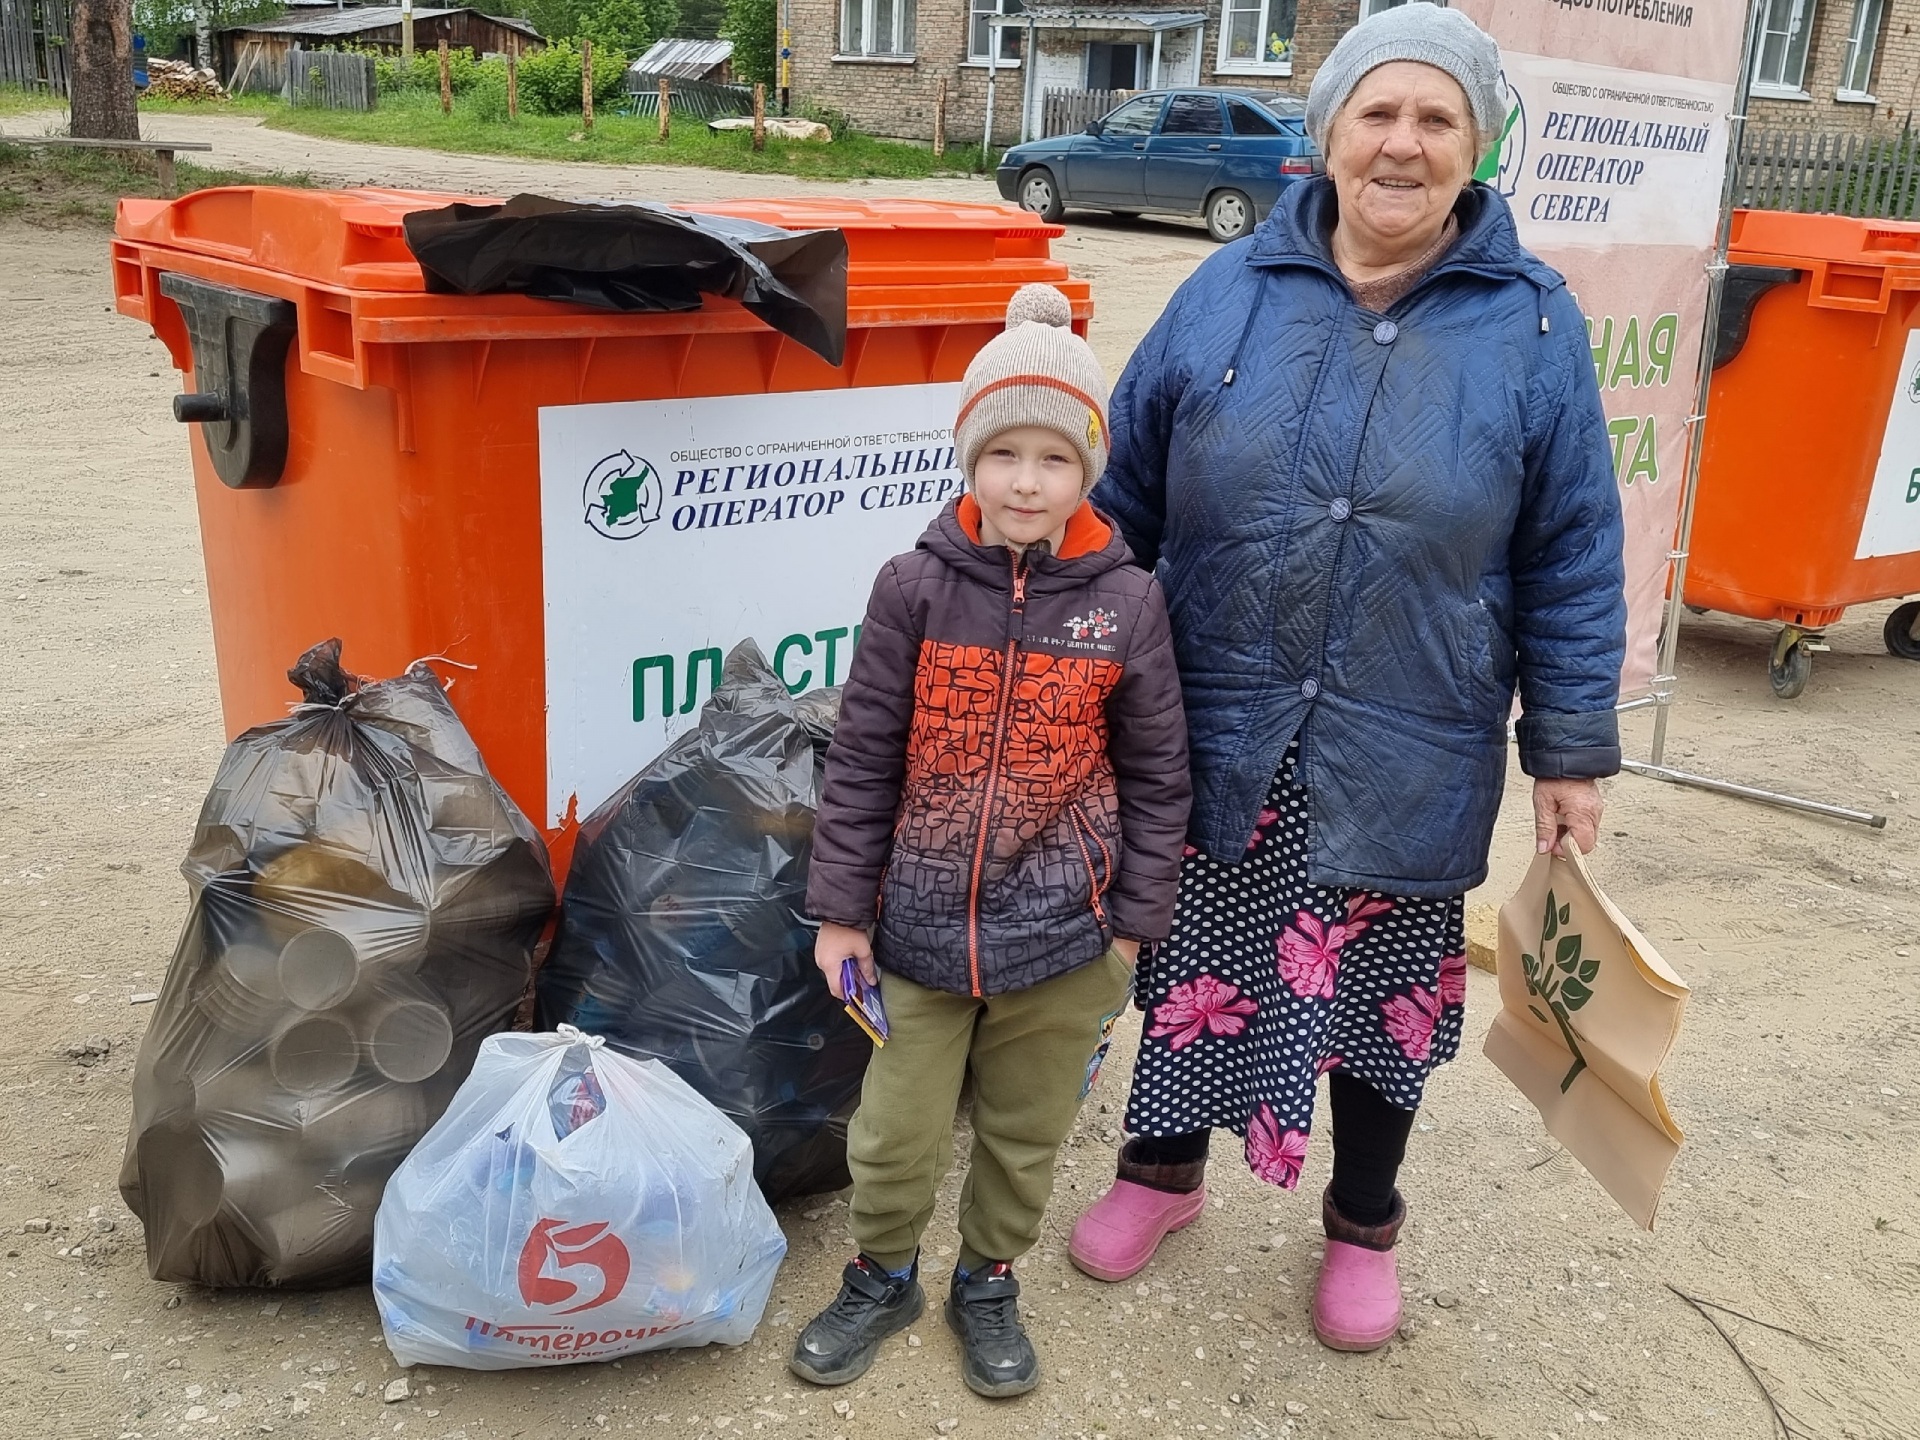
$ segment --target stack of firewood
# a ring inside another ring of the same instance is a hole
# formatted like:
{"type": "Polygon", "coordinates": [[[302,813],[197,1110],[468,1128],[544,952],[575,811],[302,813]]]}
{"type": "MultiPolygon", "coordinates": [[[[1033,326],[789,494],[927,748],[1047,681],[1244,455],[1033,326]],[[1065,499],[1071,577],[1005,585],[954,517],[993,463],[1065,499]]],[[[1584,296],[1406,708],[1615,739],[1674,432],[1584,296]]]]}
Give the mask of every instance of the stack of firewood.
{"type": "Polygon", "coordinates": [[[197,68],[185,61],[156,59],[148,62],[148,94],[174,100],[224,100],[228,93],[213,71],[197,68]]]}

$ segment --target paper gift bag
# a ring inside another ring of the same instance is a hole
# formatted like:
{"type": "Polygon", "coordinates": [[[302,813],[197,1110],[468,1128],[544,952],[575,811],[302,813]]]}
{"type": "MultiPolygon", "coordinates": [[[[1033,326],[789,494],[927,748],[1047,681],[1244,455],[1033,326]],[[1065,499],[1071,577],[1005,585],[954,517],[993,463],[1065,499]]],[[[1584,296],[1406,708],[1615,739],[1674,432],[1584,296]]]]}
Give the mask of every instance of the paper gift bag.
{"type": "Polygon", "coordinates": [[[1683,1139],[1662,1095],[1657,1074],[1678,1036],[1689,988],[1600,890],[1576,849],[1567,841],[1561,853],[1538,856],[1517,893],[1501,908],[1497,972],[1502,1004],[1485,1041],[1484,1052],[1539,1110],[1546,1128],[1643,1228],[1651,1229],[1666,1175],[1683,1139]]]}

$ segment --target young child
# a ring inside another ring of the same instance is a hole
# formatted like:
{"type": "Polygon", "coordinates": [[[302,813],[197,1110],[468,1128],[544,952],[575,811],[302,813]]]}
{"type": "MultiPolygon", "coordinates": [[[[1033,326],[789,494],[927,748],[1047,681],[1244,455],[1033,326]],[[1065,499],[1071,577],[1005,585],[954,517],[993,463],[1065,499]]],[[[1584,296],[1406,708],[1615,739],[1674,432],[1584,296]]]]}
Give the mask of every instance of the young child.
{"type": "Polygon", "coordinates": [[[963,1347],[965,1384],[983,1396],[1019,1395],[1036,1385],[1039,1365],[1018,1317],[1012,1262],[1034,1244],[1052,1187],[1055,1155],[1095,1077],[1128,992],[1139,942],[1163,938],[1170,928],[1190,797],[1185,727],[1164,596],[1112,527],[1084,500],[1108,460],[1105,377],[1057,289],[1029,284],[1009,304],[1006,331],[982,348],[966,372],[954,439],[968,490],[878,576],[844,694],[815,835],[807,906],[822,922],[815,958],[837,997],[847,957],[879,988],[892,1035],[873,1056],[848,1137],[852,1229],[860,1247],[837,1297],[799,1335],[790,1366],[822,1386],[848,1383],[867,1371],[882,1341],[922,1314],[918,1249],[951,1157],[954,1114],[965,1075],[973,1076],[971,1167],[959,1202],[960,1249],[945,1312],[963,1347]]]}

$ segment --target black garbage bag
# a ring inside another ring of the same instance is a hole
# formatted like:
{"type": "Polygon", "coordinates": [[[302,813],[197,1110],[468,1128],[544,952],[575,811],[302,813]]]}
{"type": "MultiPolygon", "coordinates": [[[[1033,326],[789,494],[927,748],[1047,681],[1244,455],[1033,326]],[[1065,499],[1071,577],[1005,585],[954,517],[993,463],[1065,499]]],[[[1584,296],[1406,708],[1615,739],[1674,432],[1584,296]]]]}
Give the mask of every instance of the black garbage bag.
{"type": "Polygon", "coordinates": [[[149,1269],[156,1279],[220,1286],[328,1285],[364,1278],[370,1271],[374,1217],[388,1176],[451,1102],[485,1036],[505,1027],[530,982],[532,952],[554,907],[551,873],[544,840],[492,778],[432,670],[418,662],[399,678],[362,685],[341,669],[339,640],[310,649],[289,674],[307,698],[289,718],[248,731],[229,746],[206,800],[184,865],[193,903],[135,1067],[132,1123],[119,1185],[145,1227],[149,1269]]]}
{"type": "Polygon", "coordinates": [[[466,294],[513,293],[625,312],[698,310],[707,294],[735,300],[762,321],[838,366],[844,357],[847,325],[847,243],[841,230],[789,231],[742,218],[686,212],[644,202],[565,201],[524,193],[500,205],[455,204],[405,215],[405,237],[433,292],[466,294]]]}
{"type": "Polygon", "coordinates": [[[597,810],[582,827],[564,892],[560,933],[538,980],[538,1027],[573,1024],[637,1058],[659,1058],[736,1123],[753,1140],[756,1178],[769,1201],[846,1186],[845,1138],[872,1046],[827,989],[811,959],[817,927],[804,916],[804,896],[825,753],[837,712],[837,690],[792,697],[752,641],[735,648],[698,724],[597,810]]]}

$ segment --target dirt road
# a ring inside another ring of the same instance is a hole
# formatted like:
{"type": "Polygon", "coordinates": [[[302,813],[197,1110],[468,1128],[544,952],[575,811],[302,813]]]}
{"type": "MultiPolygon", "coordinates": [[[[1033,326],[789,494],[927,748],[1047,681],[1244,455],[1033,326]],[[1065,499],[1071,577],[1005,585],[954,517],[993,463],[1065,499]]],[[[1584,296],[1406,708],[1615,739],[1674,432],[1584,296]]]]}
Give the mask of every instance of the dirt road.
{"type": "MultiPolygon", "coordinates": [[[[1768,694],[1761,629],[1716,617],[1690,623],[1682,649],[1676,763],[1872,807],[1894,817],[1879,834],[1626,778],[1614,783],[1597,874],[1695,987],[1667,1090],[1688,1134],[1656,1233],[1641,1235],[1547,1139],[1530,1109],[1478,1053],[1496,998],[1491,977],[1473,972],[1463,1058],[1435,1078],[1403,1184],[1414,1216],[1402,1254],[1410,1337],[1365,1358],[1322,1351],[1305,1325],[1328,1149],[1317,1139],[1298,1194],[1266,1189],[1231,1162],[1214,1167],[1215,1206],[1135,1283],[1104,1287],[1070,1269],[1062,1249],[1071,1218],[1105,1183],[1138,1024],[1131,1018],[1066,1154],[1044,1240],[1020,1271],[1047,1379],[1030,1398],[991,1406],[963,1391],[945,1326],[931,1316],[847,1392],[808,1391],[783,1369],[796,1326],[830,1295],[846,1252],[843,1202],[831,1196],[782,1210],[793,1250],[751,1345],[537,1374],[413,1373],[413,1399],[382,1403],[393,1369],[366,1291],[223,1295],[147,1280],[138,1227],[114,1191],[134,1052],[150,1011],[128,998],[157,988],[186,905],[176,868],[223,741],[184,438],[167,413],[178,382],[157,342],[111,312],[103,232],[0,227],[0,957],[0,1087],[0,1433],[110,1440],[265,1433],[346,1440],[601,1436],[1054,1436],[1666,1436],[1732,1440],[1769,1434],[1767,1402],[1726,1341],[1670,1287],[1732,1307],[1717,1317],[1799,1428],[1816,1437],[1920,1437],[1920,1011],[1920,797],[1920,670],[1881,651],[1877,606],[1836,627],[1806,697],[1788,705],[1768,694]],[[92,1036],[112,1049],[89,1067],[65,1054],[92,1036]]],[[[411,186],[685,197],[765,193],[776,181],[696,172],[547,167],[307,141],[223,119],[165,118],[162,133],[217,138],[219,160],[411,186]]],[[[1174,285],[1210,248],[1191,228],[1101,221],[1075,227],[1058,251],[1094,280],[1102,356],[1115,371],[1174,285]]],[[[1528,860],[1530,821],[1513,784],[1485,899],[1510,893],[1528,860]]],[[[956,1175],[929,1238],[931,1279],[945,1283],[956,1175]]],[[[984,194],[984,184],[873,185],[873,193],[984,194]]]]}

